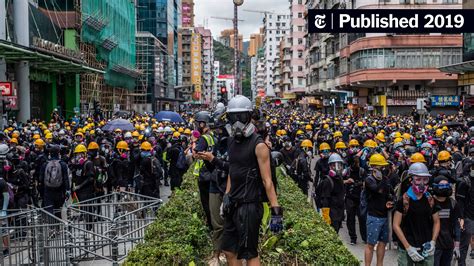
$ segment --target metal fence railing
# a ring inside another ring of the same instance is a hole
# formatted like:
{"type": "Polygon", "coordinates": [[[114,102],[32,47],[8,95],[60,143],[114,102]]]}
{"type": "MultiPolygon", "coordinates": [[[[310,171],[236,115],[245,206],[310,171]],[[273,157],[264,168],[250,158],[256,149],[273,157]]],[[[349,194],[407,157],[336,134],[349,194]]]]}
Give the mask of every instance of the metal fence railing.
{"type": "Polygon", "coordinates": [[[59,218],[42,209],[36,208],[27,210],[9,211],[10,215],[1,219],[2,241],[0,241],[0,265],[73,265],[85,261],[101,261],[116,265],[125,258],[128,252],[138,243],[143,241],[146,227],[155,220],[156,212],[163,201],[158,199],[128,192],[115,192],[107,195],[87,200],[68,206],[64,219],[59,218]],[[1,250],[8,250],[9,254],[2,254],[1,250]]]}

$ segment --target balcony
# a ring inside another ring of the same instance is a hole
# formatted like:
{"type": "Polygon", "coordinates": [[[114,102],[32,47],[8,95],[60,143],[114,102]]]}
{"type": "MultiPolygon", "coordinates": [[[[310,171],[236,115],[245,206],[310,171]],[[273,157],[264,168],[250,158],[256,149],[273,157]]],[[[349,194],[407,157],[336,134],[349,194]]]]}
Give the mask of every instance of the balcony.
{"type": "Polygon", "coordinates": [[[292,55],[290,54],[285,54],[283,59],[286,60],[291,60],[292,59],[292,55]]]}

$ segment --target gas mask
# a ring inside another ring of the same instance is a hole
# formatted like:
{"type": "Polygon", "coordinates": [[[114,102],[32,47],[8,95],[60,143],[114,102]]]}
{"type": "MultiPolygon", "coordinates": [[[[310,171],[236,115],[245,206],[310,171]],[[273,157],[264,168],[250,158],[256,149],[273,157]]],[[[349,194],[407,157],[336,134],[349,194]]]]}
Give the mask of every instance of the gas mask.
{"type": "Polygon", "coordinates": [[[414,176],[412,180],[412,188],[414,192],[419,194],[423,194],[427,191],[428,187],[429,179],[428,177],[422,177],[414,176]]]}
{"type": "Polygon", "coordinates": [[[346,158],[348,154],[346,151],[346,149],[339,149],[338,148],[337,153],[341,155],[341,157],[346,158]]]}
{"type": "Polygon", "coordinates": [[[149,151],[142,151],[140,154],[141,157],[143,158],[147,158],[151,156],[151,152],[149,151]]]}
{"type": "Polygon", "coordinates": [[[234,137],[238,139],[246,138],[252,135],[255,131],[255,126],[250,122],[251,116],[250,112],[241,112],[237,113],[227,113],[230,124],[226,125],[226,130],[228,131],[229,135],[234,137]]]}
{"type": "Polygon", "coordinates": [[[382,170],[378,168],[373,168],[372,170],[372,174],[376,180],[382,180],[383,176],[382,170]]]}
{"type": "Polygon", "coordinates": [[[284,141],[284,147],[287,148],[291,148],[292,147],[292,143],[290,141],[286,141],[285,143],[284,141]]]}
{"type": "Polygon", "coordinates": [[[328,150],[324,150],[320,152],[322,153],[320,154],[322,158],[329,158],[330,154],[330,151],[328,150]]]}
{"type": "Polygon", "coordinates": [[[98,153],[98,151],[96,150],[91,150],[93,151],[89,151],[88,154],[93,158],[97,157],[98,153]]]}
{"type": "Polygon", "coordinates": [[[344,167],[343,163],[339,162],[337,162],[330,166],[331,168],[329,172],[329,176],[331,177],[335,177],[338,176],[342,177],[343,171],[344,171],[344,167]]]}
{"type": "Polygon", "coordinates": [[[434,184],[433,187],[433,191],[436,196],[445,197],[449,197],[451,196],[453,191],[451,185],[448,183],[444,183],[442,184],[434,184]]]}

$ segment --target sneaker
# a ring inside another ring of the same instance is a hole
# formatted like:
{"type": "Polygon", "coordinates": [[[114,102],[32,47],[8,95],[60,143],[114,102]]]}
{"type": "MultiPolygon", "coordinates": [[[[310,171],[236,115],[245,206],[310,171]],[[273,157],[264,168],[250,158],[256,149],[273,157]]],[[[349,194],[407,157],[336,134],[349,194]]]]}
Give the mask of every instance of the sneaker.
{"type": "Polygon", "coordinates": [[[357,243],[357,241],[355,240],[351,240],[350,243],[350,245],[356,245],[357,243]]]}

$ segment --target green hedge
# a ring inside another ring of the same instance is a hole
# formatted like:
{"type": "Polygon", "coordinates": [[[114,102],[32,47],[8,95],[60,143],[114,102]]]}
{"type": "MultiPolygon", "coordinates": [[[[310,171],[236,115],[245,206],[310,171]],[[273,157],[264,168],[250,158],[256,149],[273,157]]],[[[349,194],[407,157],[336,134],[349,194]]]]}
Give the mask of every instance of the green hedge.
{"type": "MultiPolygon", "coordinates": [[[[299,264],[350,265],[359,265],[360,263],[347,249],[332,228],[324,223],[322,219],[307,202],[305,196],[291,179],[284,175],[279,170],[278,174],[279,188],[279,203],[284,207],[284,232],[275,236],[266,229],[269,219],[268,207],[265,208],[260,240],[260,255],[263,265],[299,264]]],[[[205,224],[203,219],[204,215],[200,204],[196,181],[189,173],[185,178],[182,191],[178,191],[175,196],[158,211],[156,222],[147,229],[145,243],[138,245],[128,256],[126,265],[138,264],[155,265],[202,264],[206,262],[212,251],[212,244],[205,224]]]]}

